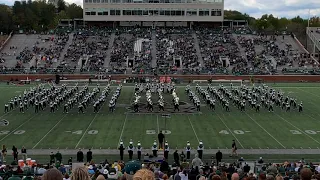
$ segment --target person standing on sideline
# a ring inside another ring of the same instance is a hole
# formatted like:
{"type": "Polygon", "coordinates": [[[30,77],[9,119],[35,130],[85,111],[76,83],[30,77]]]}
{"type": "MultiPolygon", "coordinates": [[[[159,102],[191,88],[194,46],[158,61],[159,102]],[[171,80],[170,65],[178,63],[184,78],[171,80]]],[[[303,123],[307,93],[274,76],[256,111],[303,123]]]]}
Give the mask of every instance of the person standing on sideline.
{"type": "Polygon", "coordinates": [[[84,158],[84,155],[80,148],[79,147],[79,151],[77,153],[77,162],[83,162],[84,158]]]}
{"type": "Polygon", "coordinates": [[[174,159],[174,161],[178,168],[180,166],[179,155],[178,150],[174,150],[176,151],[173,153],[174,159]]]}
{"type": "Polygon", "coordinates": [[[138,141],[137,148],[137,153],[139,162],[141,159],[142,147],[140,141],[138,141]]]}
{"type": "Polygon", "coordinates": [[[190,160],[190,156],[191,152],[190,142],[188,141],[187,140],[187,145],[185,149],[186,149],[187,159],[188,160],[190,160]]]}
{"type": "Polygon", "coordinates": [[[18,161],[18,150],[14,145],[12,148],[13,153],[14,161],[18,161]]]}
{"type": "Polygon", "coordinates": [[[50,165],[54,164],[55,162],[55,156],[53,152],[51,152],[50,155],[50,165]]]}
{"type": "Polygon", "coordinates": [[[230,157],[234,156],[232,155],[238,156],[237,151],[237,146],[235,140],[233,140],[232,143],[232,151],[230,157]]]}
{"type": "Polygon", "coordinates": [[[170,149],[169,146],[168,142],[166,140],[164,148],[164,157],[168,162],[168,157],[170,149]]]}
{"type": "Polygon", "coordinates": [[[161,130],[158,135],[159,147],[159,149],[163,149],[163,142],[165,138],[164,134],[163,134],[161,130]]]}
{"type": "Polygon", "coordinates": [[[60,164],[62,161],[62,155],[58,150],[57,153],[55,155],[56,160],[59,161],[60,164]]]}
{"type": "Polygon", "coordinates": [[[158,149],[157,144],[155,139],[152,147],[153,157],[157,157],[157,153],[158,149]]]}
{"type": "Polygon", "coordinates": [[[133,158],[133,154],[134,148],[132,140],[130,140],[128,148],[129,160],[132,160],[133,158]]]}
{"type": "Polygon", "coordinates": [[[203,143],[200,139],[199,145],[197,149],[198,155],[199,158],[202,159],[203,152],[204,148],[203,143]]]}
{"type": "Polygon", "coordinates": [[[87,157],[87,162],[91,162],[92,158],[93,158],[93,154],[91,150],[90,148],[86,155],[87,157]]]}
{"type": "Polygon", "coordinates": [[[221,164],[222,157],[222,153],[219,149],[218,152],[216,154],[216,160],[218,166],[220,162],[221,164]]]}
{"type": "Polygon", "coordinates": [[[2,162],[5,163],[6,161],[7,149],[5,145],[3,145],[2,148],[2,159],[3,157],[2,162]]]}
{"type": "Polygon", "coordinates": [[[118,148],[120,152],[120,160],[123,161],[123,157],[125,148],[123,144],[123,141],[121,140],[119,148],[118,148]]]}
{"type": "Polygon", "coordinates": [[[25,160],[27,159],[27,151],[25,147],[23,146],[21,150],[22,159],[25,160]]]}

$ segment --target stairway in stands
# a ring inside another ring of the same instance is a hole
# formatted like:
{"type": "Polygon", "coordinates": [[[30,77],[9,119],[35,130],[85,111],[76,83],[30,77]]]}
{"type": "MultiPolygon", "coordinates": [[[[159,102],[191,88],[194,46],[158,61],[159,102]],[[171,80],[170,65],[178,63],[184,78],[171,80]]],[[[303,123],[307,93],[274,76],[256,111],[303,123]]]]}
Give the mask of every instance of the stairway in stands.
{"type": "Polygon", "coordinates": [[[194,40],[195,45],[196,53],[198,57],[198,60],[202,67],[204,66],[203,58],[201,54],[200,46],[199,45],[199,41],[195,32],[194,33],[193,31],[192,36],[194,40]]]}
{"type": "Polygon", "coordinates": [[[114,32],[112,32],[110,37],[109,42],[107,53],[105,58],[104,65],[105,68],[109,67],[111,57],[111,53],[113,45],[115,39],[115,35],[116,36],[114,32]]]}
{"type": "Polygon", "coordinates": [[[152,67],[155,68],[157,67],[157,60],[156,55],[157,57],[157,52],[156,37],[156,31],[154,30],[152,30],[152,38],[151,36],[152,44],[151,52],[152,58],[152,67]]]}
{"type": "Polygon", "coordinates": [[[67,51],[69,47],[72,43],[73,38],[74,34],[75,33],[70,33],[69,36],[69,38],[64,48],[61,53],[59,58],[58,59],[56,63],[53,63],[53,68],[56,68],[59,64],[60,66],[60,64],[64,59],[64,57],[67,53],[67,51]]]}

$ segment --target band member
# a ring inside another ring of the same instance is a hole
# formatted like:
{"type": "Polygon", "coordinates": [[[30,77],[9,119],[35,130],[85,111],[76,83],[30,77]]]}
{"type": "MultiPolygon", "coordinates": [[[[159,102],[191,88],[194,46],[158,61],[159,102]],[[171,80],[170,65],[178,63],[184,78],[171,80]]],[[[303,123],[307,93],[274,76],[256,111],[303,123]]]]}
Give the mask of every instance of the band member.
{"type": "Polygon", "coordinates": [[[5,113],[9,111],[9,105],[7,104],[5,104],[5,113]]]}
{"type": "Polygon", "coordinates": [[[134,112],[139,112],[139,106],[137,102],[134,102],[134,112]]]}
{"type": "Polygon", "coordinates": [[[237,156],[238,155],[237,152],[237,146],[235,140],[233,140],[232,143],[232,152],[230,156],[231,158],[233,155],[237,156]]]}
{"type": "Polygon", "coordinates": [[[138,141],[137,148],[137,153],[139,162],[141,159],[142,147],[140,141],[138,141]]]}
{"type": "Polygon", "coordinates": [[[191,142],[187,141],[187,145],[185,149],[186,149],[187,159],[188,161],[190,158],[191,150],[190,143],[191,142]]]}
{"type": "Polygon", "coordinates": [[[168,160],[168,156],[170,148],[169,150],[169,146],[167,140],[165,143],[164,150],[164,157],[167,161],[168,160]]]}
{"type": "Polygon", "coordinates": [[[134,147],[133,144],[132,140],[130,140],[128,148],[129,160],[132,160],[133,156],[134,147]]]}
{"type": "Polygon", "coordinates": [[[164,111],[164,103],[165,102],[161,101],[159,103],[159,111],[164,111]]]}
{"type": "Polygon", "coordinates": [[[299,105],[299,112],[302,112],[303,111],[303,107],[302,100],[299,105]]]}
{"type": "Polygon", "coordinates": [[[120,152],[120,160],[123,160],[123,157],[125,148],[123,144],[123,141],[121,140],[119,148],[118,148],[120,152]]]}
{"type": "Polygon", "coordinates": [[[153,156],[156,157],[157,157],[157,153],[158,149],[156,140],[155,139],[152,147],[153,156]]]}
{"type": "Polygon", "coordinates": [[[23,103],[20,103],[20,112],[24,113],[24,108],[23,103]]]}
{"type": "Polygon", "coordinates": [[[198,156],[201,160],[202,158],[204,148],[203,143],[201,140],[199,143],[198,149],[197,147],[198,156]]]}

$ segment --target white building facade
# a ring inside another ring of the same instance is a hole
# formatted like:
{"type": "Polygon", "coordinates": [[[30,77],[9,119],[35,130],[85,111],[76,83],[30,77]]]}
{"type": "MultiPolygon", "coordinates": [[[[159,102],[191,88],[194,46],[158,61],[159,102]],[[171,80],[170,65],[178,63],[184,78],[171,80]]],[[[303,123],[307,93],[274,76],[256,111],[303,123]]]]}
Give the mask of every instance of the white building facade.
{"type": "Polygon", "coordinates": [[[121,26],[132,26],[136,25],[145,26],[187,26],[194,22],[223,22],[224,10],[224,0],[83,0],[84,7],[84,11],[83,13],[84,21],[89,22],[115,22],[121,26]]]}

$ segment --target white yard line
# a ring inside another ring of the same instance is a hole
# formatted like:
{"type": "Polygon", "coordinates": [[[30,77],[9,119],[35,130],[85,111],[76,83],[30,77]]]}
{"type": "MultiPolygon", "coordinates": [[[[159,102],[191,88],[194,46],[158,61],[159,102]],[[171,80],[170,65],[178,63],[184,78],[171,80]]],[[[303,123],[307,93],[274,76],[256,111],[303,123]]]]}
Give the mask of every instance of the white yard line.
{"type": "Polygon", "coordinates": [[[122,127],[122,129],[120,135],[119,140],[116,146],[117,147],[118,147],[122,139],[123,134],[127,120],[128,115],[127,113],[122,127]]]}
{"type": "Polygon", "coordinates": [[[2,141],[10,135],[16,131],[25,124],[29,122],[29,121],[35,117],[36,117],[36,113],[35,115],[31,117],[27,120],[21,124],[16,128],[9,133],[1,139],[0,138],[0,143],[2,141]]]}
{"type": "Polygon", "coordinates": [[[49,135],[53,129],[67,116],[67,114],[65,115],[51,128],[38,142],[34,145],[32,149],[35,149],[39,143],[41,143],[43,139],[47,137],[48,133],[49,135]]]}
{"type": "MultiPolygon", "coordinates": [[[[118,143],[117,143],[116,147],[118,147],[122,139],[123,134],[127,120],[128,116],[129,113],[127,113],[123,124],[122,129],[120,134],[118,143]]],[[[134,98],[135,91],[133,90],[132,89],[132,93],[129,104],[131,105],[131,103],[134,98]]],[[[131,88],[135,87],[136,86],[131,86],[131,88]]],[[[123,87],[125,87],[124,85],[123,87]]]]}
{"type": "Polygon", "coordinates": [[[247,113],[245,112],[246,115],[254,122],[263,130],[271,137],[281,146],[284,148],[287,148],[280,142],[272,135],[262,126],[254,119],[247,113]]]}
{"type": "MultiPolygon", "coordinates": [[[[75,147],[75,149],[77,149],[80,143],[84,137],[87,133],[88,130],[91,126],[94,121],[98,115],[98,113],[96,113],[96,114],[88,126],[83,134],[78,142],[75,147]]],[[[101,109],[103,105],[102,105],[100,109],[101,109]]]]}
{"type": "Polygon", "coordinates": [[[284,118],[276,113],[273,113],[276,115],[284,121],[286,122],[293,127],[298,130],[302,133],[304,134],[317,143],[320,144],[320,142],[312,137],[308,134],[296,126],[294,125],[284,118]]]}
{"type": "Polygon", "coordinates": [[[244,147],[239,140],[231,130],[226,124],[222,118],[216,113],[216,114],[221,121],[228,130],[236,140],[242,148],[242,149],[246,149],[244,147]]]}
{"type": "Polygon", "coordinates": [[[160,129],[158,117],[158,113],[157,116],[157,127],[158,133],[160,133],[160,129]]]}
{"type": "Polygon", "coordinates": [[[297,89],[304,92],[317,97],[320,98],[320,96],[316,94],[309,92],[297,87],[296,89],[297,89]]]}
{"type": "Polygon", "coordinates": [[[200,141],[197,134],[191,121],[189,117],[190,116],[187,116],[190,124],[192,128],[196,138],[198,141],[199,143],[200,141]]]}

